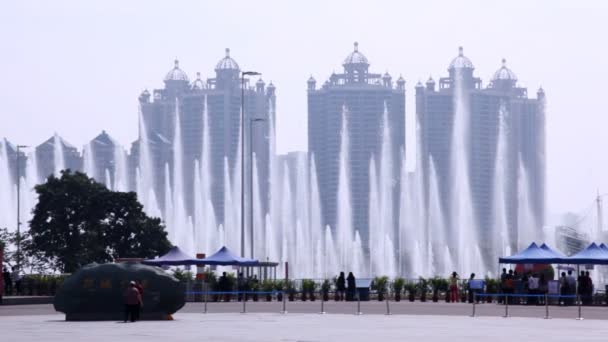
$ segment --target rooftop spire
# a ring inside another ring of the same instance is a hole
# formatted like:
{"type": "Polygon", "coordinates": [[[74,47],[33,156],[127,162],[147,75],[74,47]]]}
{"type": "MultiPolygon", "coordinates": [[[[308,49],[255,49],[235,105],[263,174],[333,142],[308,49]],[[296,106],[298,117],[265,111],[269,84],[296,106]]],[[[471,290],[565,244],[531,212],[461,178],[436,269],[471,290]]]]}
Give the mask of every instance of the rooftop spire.
{"type": "Polygon", "coordinates": [[[463,48],[461,45],[459,48],[459,56],[463,56],[463,48]]]}
{"type": "Polygon", "coordinates": [[[177,69],[179,68],[179,60],[176,58],[174,61],[174,68],[177,69]]]}
{"type": "Polygon", "coordinates": [[[354,51],[357,52],[358,52],[358,43],[356,40],[354,43],[354,51]]]}
{"type": "Polygon", "coordinates": [[[230,48],[227,48],[225,49],[226,57],[230,57],[230,48]]]}
{"type": "Polygon", "coordinates": [[[502,66],[505,67],[506,67],[506,60],[504,57],[502,60],[502,66]]]}

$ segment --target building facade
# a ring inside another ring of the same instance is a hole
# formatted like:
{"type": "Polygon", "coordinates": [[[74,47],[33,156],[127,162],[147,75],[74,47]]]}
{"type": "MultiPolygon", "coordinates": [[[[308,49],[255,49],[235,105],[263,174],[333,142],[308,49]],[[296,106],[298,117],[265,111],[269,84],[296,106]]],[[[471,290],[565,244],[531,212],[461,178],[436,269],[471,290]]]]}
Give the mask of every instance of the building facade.
{"type": "MultiPolygon", "coordinates": [[[[502,65],[494,74],[488,86],[484,87],[480,78],[474,76],[474,66],[460,48],[459,55],[453,59],[448,68],[449,76],[440,78],[438,86],[431,77],[424,85],[419,82],[416,87],[416,109],[419,126],[419,141],[423,173],[426,177],[424,188],[428,189],[428,178],[431,161],[436,170],[440,201],[448,230],[448,238],[454,238],[450,233],[450,227],[456,223],[449,221],[453,203],[452,164],[454,119],[457,101],[464,101],[460,106],[468,112],[465,142],[474,219],[479,242],[496,240],[494,211],[496,207],[496,169],[499,159],[505,169],[501,179],[504,183],[506,219],[511,250],[517,250],[517,243],[522,237],[517,235],[524,230],[530,233],[529,237],[541,234],[545,213],[545,143],[544,106],[545,96],[543,90],[539,89],[536,99],[528,97],[527,89],[518,86],[516,74],[507,67],[504,58],[502,65]],[[523,223],[521,203],[523,194],[529,198],[529,212],[534,216],[523,223]],[[457,77],[461,77],[463,99],[459,100],[455,97],[457,77]],[[497,158],[500,134],[504,137],[505,151],[497,158]]],[[[491,256],[492,243],[481,243],[482,255],[491,256]]]]}
{"type": "MultiPolygon", "coordinates": [[[[241,102],[242,91],[244,95],[245,117],[246,175],[251,171],[250,154],[254,153],[259,176],[260,194],[268,194],[269,180],[270,126],[274,120],[274,113],[273,109],[276,104],[275,88],[272,83],[266,85],[260,78],[254,85],[249,78],[245,78],[242,87],[241,70],[237,63],[230,55],[230,50],[226,48],[226,55],[215,66],[215,77],[202,80],[200,73],[196,73],[196,79],[191,82],[187,74],[180,68],[177,59],[174,66],[164,78],[164,88],[154,90],[151,95],[147,90],[140,95],[141,117],[146,131],[151,160],[155,192],[162,208],[168,180],[174,188],[175,161],[181,159],[183,173],[185,202],[187,213],[192,214],[194,199],[193,185],[195,178],[195,161],[201,162],[204,141],[208,141],[211,194],[211,199],[218,223],[222,223],[224,216],[224,188],[227,181],[237,184],[236,177],[240,178],[241,102]],[[177,147],[181,145],[181,158],[176,159],[177,147]],[[207,127],[205,127],[204,116],[207,112],[207,127]],[[177,131],[181,137],[180,142],[176,141],[177,131]],[[208,132],[208,139],[203,138],[203,132],[208,132]],[[179,131],[175,128],[179,121],[179,131]]],[[[141,138],[132,144],[130,167],[133,179],[136,167],[139,163],[140,147],[141,138]]],[[[268,197],[262,199],[262,208],[266,213],[268,206],[268,197]]],[[[246,176],[246,187],[249,182],[246,176]]]]}
{"type": "MultiPolygon", "coordinates": [[[[307,83],[308,95],[308,148],[311,158],[315,158],[318,176],[324,224],[335,228],[337,217],[337,199],[342,120],[344,107],[347,112],[349,143],[349,163],[348,168],[350,180],[354,230],[358,230],[365,245],[369,239],[369,193],[370,185],[369,174],[371,157],[379,160],[381,152],[384,108],[386,104],[388,112],[388,124],[390,128],[394,178],[393,189],[395,194],[393,198],[398,201],[401,152],[405,150],[405,81],[401,76],[395,83],[388,73],[383,74],[369,72],[369,60],[359,50],[356,42],[353,51],[343,61],[343,73],[333,73],[321,87],[316,87],[316,80],[311,76],[307,83]]],[[[395,201],[393,212],[397,223],[398,203],[395,201]]]]}

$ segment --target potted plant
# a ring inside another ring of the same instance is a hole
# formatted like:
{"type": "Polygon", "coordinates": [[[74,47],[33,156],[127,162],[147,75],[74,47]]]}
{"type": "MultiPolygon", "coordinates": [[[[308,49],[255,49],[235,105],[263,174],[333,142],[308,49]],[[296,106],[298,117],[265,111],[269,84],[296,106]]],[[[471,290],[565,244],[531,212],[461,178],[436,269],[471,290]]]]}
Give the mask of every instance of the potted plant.
{"type": "Polygon", "coordinates": [[[438,302],[439,298],[439,292],[442,291],[446,291],[448,286],[448,283],[446,279],[439,277],[435,277],[430,280],[430,281],[433,293],[432,296],[432,301],[434,302],[438,302]]]}
{"type": "Polygon", "coordinates": [[[402,292],[405,285],[405,279],[400,277],[399,277],[395,279],[392,285],[393,285],[393,289],[394,293],[395,301],[399,302],[401,299],[401,292],[402,292]]]}
{"type": "MultiPolygon", "coordinates": [[[[494,294],[498,293],[499,285],[499,280],[487,277],[485,278],[486,286],[486,293],[491,295],[494,294]]],[[[485,298],[485,302],[487,303],[491,303],[493,301],[493,297],[491,296],[486,296],[485,298]]]]}
{"type": "Polygon", "coordinates": [[[461,303],[466,303],[467,301],[467,291],[468,289],[466,284],[468,283],[465,281],[461,281],[459,285],[458,284],[461,303]]]}
{"type": "Polygon", "coordinates": [[[388,277],[386,276],[380,276],[382,277],[377,277],[374,279],[374,283],[372,288],[377,292],[379,301],[383,301],[385,299],[386,291],[387,293],[388,277]]]}
{"type": "Polygon", "coordinates": [[[310,286],[312,285],[309,283],[313,281],[308,279],[303,279],[301,283],[301,300],[303,301],[307,301],[308,297],[308,295],[311,291],[310,286]]]}
{"type": "Polygon", "coordinates": [[[262,281],[262,291],[266,293],[265,294],[266,301],[271,301],[272,299],[272,292],[274,289],[274,284],[273,280],[269,279],[266,279],[262,281]]]}
{"type": "Polygon", "coordinates": [[[257,302],[258,300],[258,291],[260,290],[260,286],[258,282],[252,282],[251,286],[251,290],[253,293],[252,298],[254,302],[257,302]]]}
{"type": "Polygon", "coordinates": [[[340,301],[340,294],[337,290],[338,288],[337,283],[338,277],[334,277],[333,280],[334,289],[336,289],[336,291],[334,293],[334,297],[335,301],[340,301]]]}
{"type": "Polygon", "coordinates": [[[285,285],[288,296],[288,300],[291,302],[295,300],[296,289],[292,281],[288,280],[287,280],[285,285]]]}
{"type": "Polygon", "coordinates": [[[418,283],[418,289],[420,292],[420,298],[421,302],[425,302],[426,301],[426,297],[428,290],[428,280],[422,277],[420,277],[418,283]]]}
{"type": "Polygon", "coordinates": [[[318,285],[314,280],[310,280],[308,286],[309,297],[311,301],[315,301],[316,299],[316,293],[318,289],[319,286],[318,285]]]}
{"type": "Polygon", "coordinates": [[[410,281],[405,284],[405,290],[407,291],[408,295],[408,299],[410,302],[414,302],[415,300],[416,293],[418,288],[416,283],[410,281]]]}
{"type": "Polygon", "coordinates": [[[331,288],[330,281],[327,279],[325,279],[321,285],[322,299],[324,301],[328,301],[329,299],[329,292],[331,288]]]}
{"type": "Polygon", "coordinates": [[[285,281],[281,280],[276,280],[274,283],[274,290],[277,291],[277,301],[282,301],[283,299],[283,291],[285,291],[285,281]]]}

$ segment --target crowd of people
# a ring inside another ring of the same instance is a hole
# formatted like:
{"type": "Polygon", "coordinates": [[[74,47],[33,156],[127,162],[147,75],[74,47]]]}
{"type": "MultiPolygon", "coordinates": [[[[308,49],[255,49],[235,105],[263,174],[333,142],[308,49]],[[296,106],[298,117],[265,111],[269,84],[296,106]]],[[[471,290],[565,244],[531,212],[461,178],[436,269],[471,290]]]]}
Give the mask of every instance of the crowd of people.
{"type": "Polygon", "coordinates": [[[11,295],[22,295],[22,277],[21,273],[17,267],[13,266],[10,272],[8,266],[4,266],[2,274],[4,287],[4,295],[8,296],[11,295]]]}

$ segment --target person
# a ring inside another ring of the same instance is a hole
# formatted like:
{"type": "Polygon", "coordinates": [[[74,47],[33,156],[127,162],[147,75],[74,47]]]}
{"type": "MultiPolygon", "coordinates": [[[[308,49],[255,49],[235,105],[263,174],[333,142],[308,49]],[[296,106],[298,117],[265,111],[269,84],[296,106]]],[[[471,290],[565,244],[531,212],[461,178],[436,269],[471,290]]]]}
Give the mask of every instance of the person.
{"type": "Polygon", "coordinates": [[[13,286],[12,281],[11,274],[9,271],[7,266],[4,266],[3,271],[3,272],[4,292],[7,296],[12,294],[12,290],[13,286]]]}
{"type": "MultiPolygon", "coordinates": [[[[544,273],[541,273],[539,278],[538,285],[538,292],[543,295],[547,294],[548,290],[548,281],[547,281],[544,273]]],[[[545,297],[541,297],[540,300],[541,300],[540,303],[544,305],[545,303],[545,297]]]]}
{"type": "Polygon", "coordinates": [[[450,278],[450,301],[453,303],[458,302],[458,284],[459,278],[457,272],[453,271],[452,276],[450,278]]]}
{"type": "Polygon", "coordinates": [[[125,323],[130,319],[131,322],[135,322],[139,315],[138,311],[140,307],[141,302],[141,294],[137,289],[135,281],[131,281],[129,285],[125,294],[125,323]]]}
{"type": "Polygon", "coordinates": [[[347,296],[346,300],[350,300],[351,301],[355,300],[356,284],[355,277],[352,272],[349,272],[347,279],[347,296]]]}
{"type": "Polygon", "coordinates": [[[336,282],[336,299],[340,301],[344,300],[345,290],[346,285],[345,284],[345,277],[344,272],[340,272],[340,274],[337,279],[336,282]]]}
{"type": "Polygon", "coordinates": [[[237,276],[237,291],[239,292],[237,295],[237,301],[239,301],[243,300],[243,292],[247,290],[246,287],[246,282],[243,272],[239,272],[237,276]]]}
{"type": "MultiPolygon", "coordinates": [[[[560,288],[560,296],[561,294],[563,296],[568,295],[569,291],[568,285],[568,281],[566,277],[566,273],[564,272],[562,272],[559,280],[560,288]]],[[[560,302],[562,305],[566,305],[567,304],[566,300],[560,300],[560,302]]]]}
{"type": "Polygon", "coordinates": [[[471,273],[470,277],[467,284],[468,300],[469,303],[473,303],[474,299],[474,295],[475,291],[472,287],[472,282],[473,282],[475,277],[475,273],[471,273]]]}
{"type": "Polygon", "coordinates": [[[583,303],[587,305],[591,305],[593,301],[593,282],[590,276],[590,275],[589,271],[586,271],[585,274],[584,280],[585,284],[585,288],[586,290],[584,294],[585,294],[585,300],[583,303]]]}
{"type": "MultiPolygon", "coordinates": [[[[218,280],[218,288],[220,292],[226,292],[231,290],[228,287],[229,281],[227,277],[227,273],[225,272],[224,271],[218,280]]],[[[230,296],[229,295],[229,294],[224,293],[223,295],[225,301],[229,301],[230,296]]]]}
{"type": "MultiPolygon", "coordinates": [[[[505,283],[508,275],[507,272],[506,268],[503,268],[502,271],[500,279],[500,287],[501,293],[506,293],[505,290],[505,283]]],[[[501,296],[498,297],[498,302],[501,303],[503,303],[504,298],[501,296]]]]}
{"type": "Polygon", "coordinates": [[[21,293],[21,287],[22,279],[20,271],[18,267],[13,267],[12,270],[12,280],[14,281],[14,285],[15,295],[20,295],[21,293]]]}
{"type": "Polygon", "coordinates": [[[514,292],[514,274],[513,270],[509,270],[508,274],[506,275],[503,287],[504,289],[504,294],[507,295],[507,301],[510,305],[513,301],[513,299],[511,296],[514,292]]]}
{"type": "Polygon", "coordinates": [[[138,308],[136,311],[136,320],[139,320],[140,314],[143,307],[143,298],[144,290],[143,285],[141,279],[137,279],[135,282],[135,286],[139,293],[141,298],[140,299],[140,303],[138,304],[138,308]]]}
{"type": "MultiPolygon", "coordinates": [[[[577,289],[576,286],[577,286],[575,277],[574,276],[572,273],[572,270],[569,270],[568,273],[567,281],[568,285],[568,294],[571,295],[577,294],[576,293],[577,289]]],[[[571,298],[569,298],[568,301],[571,306],[574,302],[575,301],[571,298]]]]}
{"type": "MultiPolygon", "coordinates": [[[[528,282],[528,288],[529,294],[534,295],[538,295],[539,293],[539,281],[538,274],[534,273],[529,277],[528,282]]],[[[534,305],[538,304],[538,297],[533,296],[528,299],[528,304],[530,304],[534,305]]]]}

